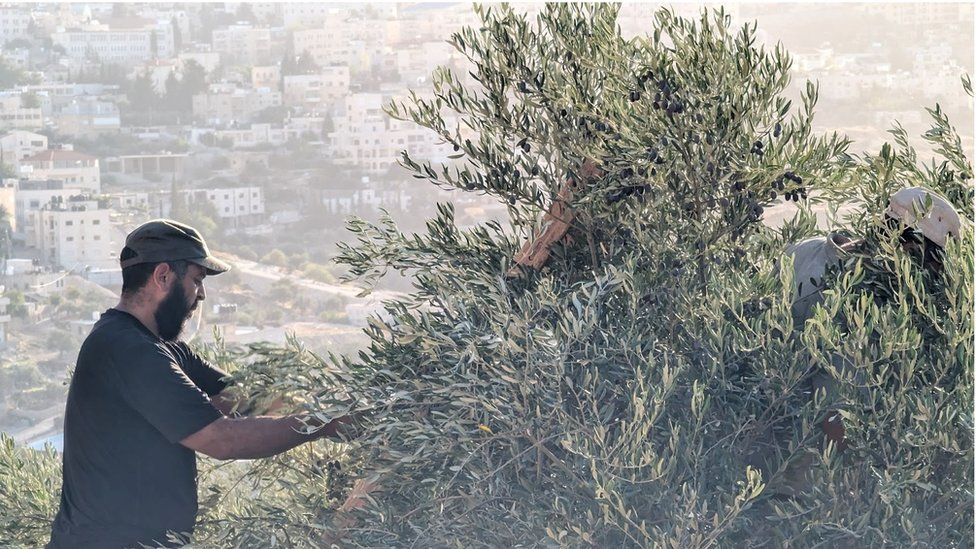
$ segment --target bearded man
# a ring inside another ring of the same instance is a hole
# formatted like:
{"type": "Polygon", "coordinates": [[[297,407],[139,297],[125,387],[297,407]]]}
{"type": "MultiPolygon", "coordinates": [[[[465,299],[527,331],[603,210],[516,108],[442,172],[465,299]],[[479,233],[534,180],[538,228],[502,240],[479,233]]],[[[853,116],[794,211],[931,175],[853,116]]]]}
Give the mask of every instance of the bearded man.
{"type": "Polygon", "coordinates": [[[229,417],[236,403],[226,394],[225,374],[178,339],[186,321],[205,298],[204,278],[226,272],[230,266],[212,256],[196,229],[170,220],[153,220],[130,232],[120,256],[123,284],[119,305],[103,313],[81,347],[68,393],[64,429],[63,480],[60,508],[53,524],[49,548],[113,548],[168,545],[168,533],[191,534],[197,513],[196,451],[218,459],[251,459],[272,456],[322,436],[338,436],[350,418],[338,418],[309,434],[308,420],[301,416],[229,417]]]}

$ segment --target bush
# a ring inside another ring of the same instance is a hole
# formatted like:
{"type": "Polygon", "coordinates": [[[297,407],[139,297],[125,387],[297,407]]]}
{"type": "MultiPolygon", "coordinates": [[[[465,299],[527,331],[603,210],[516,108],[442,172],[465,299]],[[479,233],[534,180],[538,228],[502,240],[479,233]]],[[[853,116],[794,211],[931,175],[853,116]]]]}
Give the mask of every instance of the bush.
{"type": "Polygon", "coordinates": [[[289,263],[288,257],[280,250],[274,248],[273,250],[261,258],[261,263],[263,263],[280,267],[287,267],[289,263]]]}

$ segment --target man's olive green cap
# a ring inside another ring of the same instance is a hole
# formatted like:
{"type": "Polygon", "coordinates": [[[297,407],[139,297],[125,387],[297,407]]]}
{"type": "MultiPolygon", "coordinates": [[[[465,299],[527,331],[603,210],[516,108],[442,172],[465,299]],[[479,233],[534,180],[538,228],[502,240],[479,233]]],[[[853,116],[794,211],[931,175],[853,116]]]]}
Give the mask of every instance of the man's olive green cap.
{"type": "Polygon", "coordinates": [[[211,256],[209,249],[197,230],[187,225],[168,219],[157,219],[145,223],[134,230],[127,236],[124,248],[120,256],[120,264],[123,269],[136,264],[183,260],[196,264],[204,268],[208,275],[216,275],[230,270],[230,265],[211,256]]]}

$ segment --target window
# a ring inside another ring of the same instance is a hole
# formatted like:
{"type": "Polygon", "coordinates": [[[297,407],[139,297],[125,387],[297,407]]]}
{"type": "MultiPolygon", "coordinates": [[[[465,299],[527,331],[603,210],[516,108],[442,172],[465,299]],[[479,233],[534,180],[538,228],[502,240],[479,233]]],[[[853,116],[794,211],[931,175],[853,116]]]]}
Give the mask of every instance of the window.
{"type": "Polygon", "coordinates": [[[73,225],[73,221],[72,220],[68,220],[66,221],[65,222],[65,226],[71,226],[73,225]]]}
{"type": "MultiPolygon", "coordinates": [[[[100,220],[96,219],[92,221],[93,226],[94,225],[100,225],[100,220]]],[[[129,203],[131,203],[131,200],[129,200],[129,203]]]]}
{"type": "Polygon", "coordinates": [[[70,236],[66,238],[66,241],[71,242],[74,240],[73,237],[70,236]]]}
{"type": "Polygon", "coordinates": [[[100,235],[94,235],[93,238],[93,240],[98,241],[100,240],[100,235]]]}

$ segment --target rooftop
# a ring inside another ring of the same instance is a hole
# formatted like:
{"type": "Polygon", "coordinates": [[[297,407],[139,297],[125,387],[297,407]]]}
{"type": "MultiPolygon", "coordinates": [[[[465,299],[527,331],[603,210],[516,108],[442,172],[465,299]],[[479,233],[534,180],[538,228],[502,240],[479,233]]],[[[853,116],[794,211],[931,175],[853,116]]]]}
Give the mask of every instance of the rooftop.
{"type": "Polygon", "coordinates": [[[86,161],[97,160],[97,158],[77,151],[53,149],[40,152],[23,160],[26,162],[42,162],[65,161],[86,161]]]}

